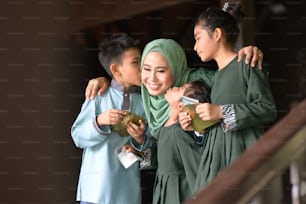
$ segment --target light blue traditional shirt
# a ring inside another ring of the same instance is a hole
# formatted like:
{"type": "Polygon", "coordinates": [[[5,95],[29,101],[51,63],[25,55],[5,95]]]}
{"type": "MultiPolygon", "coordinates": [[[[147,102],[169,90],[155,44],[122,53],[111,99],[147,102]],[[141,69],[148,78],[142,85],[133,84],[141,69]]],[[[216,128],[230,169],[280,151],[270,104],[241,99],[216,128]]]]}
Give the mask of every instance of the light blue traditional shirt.
{"type": "MultiPolygon", "coordinates": [[[[141,204],[141,194],[140,177],[139,162],[136,162],[126,170],[120,162],[117,156],[124,144],[129,143],[133,145],[136,149],[141,151],[149,145],[150,141],[149,130],[146,131],[146,136],[144,144],[139,145],[130,137],[123,137],[114,132],[112,132],[110,126],[106,125],[99,127],[96,121],[96,116],[110,109],[121,109],[124,100],[123,87],[119,85],[116,81],[112,80],[111,85],[103,96],[96,96],[94,100],[87,100],[83,103],[81,111],[78,116],[71,129],[71,135],[76,146],[83,149],[82,161],[77,192],[77,201],[84,201],[99,204],[122,204],[126,203],[133,204],[141,204]]],[[[130,105],[130,111],[145,118],[142,101],[139,92],[129,93],[130,105]]]]}

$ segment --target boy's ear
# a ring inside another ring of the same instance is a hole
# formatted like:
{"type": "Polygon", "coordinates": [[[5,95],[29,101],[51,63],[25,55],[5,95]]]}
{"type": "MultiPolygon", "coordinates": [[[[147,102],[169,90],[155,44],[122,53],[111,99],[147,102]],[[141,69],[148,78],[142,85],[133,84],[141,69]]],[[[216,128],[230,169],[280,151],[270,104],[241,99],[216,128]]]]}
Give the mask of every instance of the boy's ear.
{"type": "Polygon", "coordinates": [[[121,73],[119,72],[117,64],[113,64],[113,62],[110,66],[110,70],[113,76],[116,76],[121,73]]]}

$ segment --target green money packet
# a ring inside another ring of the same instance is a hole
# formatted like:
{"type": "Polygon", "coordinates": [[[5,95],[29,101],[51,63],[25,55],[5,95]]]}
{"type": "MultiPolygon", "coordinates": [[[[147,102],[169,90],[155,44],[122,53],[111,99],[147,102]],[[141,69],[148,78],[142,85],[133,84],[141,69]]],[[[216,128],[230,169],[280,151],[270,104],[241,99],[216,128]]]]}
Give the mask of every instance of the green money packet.
{"type": "Polygon", "coordinates": [[[129,133],[127,131],[127,125],[131,122],[135,123],[136,125],[140,125],[139,120],[145,122],[145,119],[142,117],[138,115],[131,112],[128,112],[128,113],[119,124],[111,126],[112,131],[116,132],[122,136],[129,136],[129,133]]]}
{"type": "Polygon", "coordinates": [[[219,120],[208,120],[206,121],[202,120],[196,112],[195,110],[197,105],[198,105],[198,100],[194,99],[189,97],[183,96],[182,100],[184,104],[183,111],[188,113],[191,116],[192,120],[191,124],[194,130],[198,132],[200,132],[209,127],[219,122],[219,120]]]}

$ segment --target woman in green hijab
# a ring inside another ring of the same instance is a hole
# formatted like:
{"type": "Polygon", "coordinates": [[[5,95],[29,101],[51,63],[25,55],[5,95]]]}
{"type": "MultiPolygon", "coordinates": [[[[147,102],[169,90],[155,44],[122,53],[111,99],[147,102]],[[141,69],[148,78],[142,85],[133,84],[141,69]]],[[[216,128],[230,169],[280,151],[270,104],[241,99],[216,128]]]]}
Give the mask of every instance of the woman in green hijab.
{"type": "MultiPolygon", "coordinates": [[[[148,124],[151,129],[152,136],[156,139],[157,149],[157,163],[158,161],[155,183],[153,193],[153,204],[179,204],[192,196],[202,148],[200,144],[181,128],[178,123],[178,115],[170,114],[170,106],[165,97],[167,90],[174,87],[181,87],[190,80],[195,77],[206,76],[203,80],[210,85],[213,72],[209,71],[192,69],[187,66],[187,60],[184,51],[180,45],[173,40],[169,39],[159,39],[149,42],[145,47],[142,55],[141,66],[141,93],[144,105],[144,109],[147,117],[148,124]],[[203,71],[207,72],[199,74],[203,71]]],[[[183,92],[176,97],[180,98],[183,92]]]]}

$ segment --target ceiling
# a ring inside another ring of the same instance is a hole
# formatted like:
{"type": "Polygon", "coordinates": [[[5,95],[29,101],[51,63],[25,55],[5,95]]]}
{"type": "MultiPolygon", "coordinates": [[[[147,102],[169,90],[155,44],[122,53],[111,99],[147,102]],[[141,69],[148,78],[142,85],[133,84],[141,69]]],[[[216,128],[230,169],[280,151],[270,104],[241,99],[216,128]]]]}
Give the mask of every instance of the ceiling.
{"type": "Polygon", "coordinates": [[[90,27],[93,27],[102,24],[122,19],[156,10],[166,8],[188,2],[197,2],[194,0],[132,0],[73,0],[69,0],[68,3],[69,16],[73,21],[75,31],[90,27]]]}

